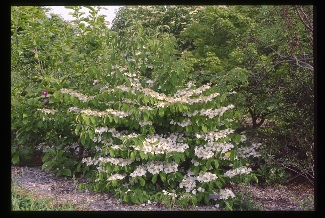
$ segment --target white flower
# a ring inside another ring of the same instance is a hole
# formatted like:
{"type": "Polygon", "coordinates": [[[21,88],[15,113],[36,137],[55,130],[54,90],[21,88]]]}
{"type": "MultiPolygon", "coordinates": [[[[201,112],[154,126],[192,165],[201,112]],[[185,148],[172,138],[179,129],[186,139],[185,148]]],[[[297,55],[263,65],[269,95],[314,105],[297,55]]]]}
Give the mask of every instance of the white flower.
{"type": "Polygon", "coordinates": [[[216,175],[209,172],[205,172],[201,171],[197,177],[196,179],[200,182],[207,182],[205,183],[212,181],[212,180],[216,180],[218,177],[216,175]]]}
{"type": "Polygon", "coordinates": [[[138,166],[138,168],[129,175],[132,177],[142,176],[146,174],[146,170],[144,166],[138,166]]]}
{"type": "Polygon", "coordinates": [[[220,196],[220,199],[224,199],[225,200],[229,198],[234,198],[235,196],[233,192],[229,189],[220,189],[220,194],[219,192],[220,196]]]}
{"type": "Polygon", "coordinates": [[[116,180],[121,180],[125,178],[125,175],[117,174],[115,174],[111,176],[107,179],[107,181],[116,180]]]}
{"type": "Polygon", "coordinates": [[[197,190],[197,191],[202,192],[206,191],[205,190],[204,188],[199,187],[197,190]]]}
{"type": "Polygon", "coordinates": [[[224,175],[225,176],[230,177],[230,178],[236,175],[245,174],[249,174],[252,170],[251,168],[244,166],[242,167],[241,167],[231,170],[227,171],[224,175]]]}

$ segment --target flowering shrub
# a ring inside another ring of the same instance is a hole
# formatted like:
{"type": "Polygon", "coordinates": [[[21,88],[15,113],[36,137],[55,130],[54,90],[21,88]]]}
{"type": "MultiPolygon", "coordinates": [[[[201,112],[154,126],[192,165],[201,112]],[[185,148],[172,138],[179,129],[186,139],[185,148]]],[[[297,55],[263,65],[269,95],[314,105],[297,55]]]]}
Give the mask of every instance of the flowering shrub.
{"type": "MultiPolygon", "coordinates": [[[[235,106],[228,103],[228,96],[236,93],[219,93],[217,87],[210,84],[197,87],[194,82],[188,81],[186,67],[186,60],[173,55],[175,41],[166,34],[160,35],[159,41],[154,37],[145,36],[141,31],[141,26],[136,26],[139,30],[138,35],[132,35],[131,42],[119,38],[111,31],[103,33],[107,39],[94,36],[101,44],[101,48],[97,52],[97,67],[89,63],[89,78],[82,89],[67,80],[59,82],[49,90],[42,90],[40,96],[35,92],[33,100],[29,105],[28,111],[35,115],[23,117],[38,127],[37,133],[42,135],[39,148],[45,152],[43,168],[61,175],[71,176],[79,171],[87,175],[89,180],[88,184],[80,184],[80,188],[86,188],[96,191],[105,191],[113,193],[118,198],[130,203],[142,203],[150,201],[163,201],[169,205],[178,204],[184,205],[204,203],[208,204],[212,193],[219,194],[222,201],[230,208],[234,193],[222,187],[231,181],[248,181],[256,178],[249,167],[250,159],[259,155],[256,151],[257,145],[250,145],[245,136],[234,133],[234,121],[239,119],[239,113],[234,111],[235,106]],[[41,105],[38,100],[45,97],[49,99],[48,104],[41,105]],[[150,76],[145,76],[148,68],[155,70],[150,76]]],[[[82,26],[77,30],[89,38],[91,33],[83,31],[82,26]]],[[[27,111],[27,107],[21,104],[21,109],[27,111]]],[[[95,24],[90,28],[96,28],[95,24]]],[[[71,81],[77,81],[74,77],[71,81]]],[[[135,34],[133,30],[130,34],[135,34]]]]}

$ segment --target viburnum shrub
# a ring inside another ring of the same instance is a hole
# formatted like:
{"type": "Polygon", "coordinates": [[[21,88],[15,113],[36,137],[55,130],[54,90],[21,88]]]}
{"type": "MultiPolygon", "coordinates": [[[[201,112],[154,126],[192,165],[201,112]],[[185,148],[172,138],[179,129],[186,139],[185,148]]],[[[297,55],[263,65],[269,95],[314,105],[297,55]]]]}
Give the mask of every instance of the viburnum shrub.
{"type": "MultiPolygon", "coordinates": [[[[249,181],[256,178],[249,166],[250,160],[259,155],[257,151],[258,145],[247,142],[246,137],[235,133],[236,123],[240,116],[234,105],[227,103],[230,96],[237,94],[233,92],[218,93],[218,87],[207,84],[197,87],[194,82],[188,80],[188,69],[186,65],[186,59],[175,56],[175,40],[166,33],[151,35],[143,30],[140,25],[130,27],[127,38],[118,38],[115,32],[107,30],[101,32],[96,21],[96,11],[92,11],[93,17],[87,20],[91,25],[87,27],[79,24],[75,27],[80,41],[76,48],[84,46],[84,40],[91,39],[97,47],[92,52],[97,56],[92,56],[91,60],[82,62],[87,68],[87,74],[80,82],[83,86],[73,85],[79,81],[71,68],[72,77],[52,83],[51,90],[41,89],[34,93],[34,100],[28,110],[31,115],[22,117],[37,126],[36,134],[44,135],[38,147],[45,152],[43,168],[61,175],[71,176],[78,172],[88,175],[88,184],[80,184],[80,188],[109,192],[125,202],[138,204],[153,201],[162,201],[171,206],[175,204],[186,206],[190,204],[209,203],[211,194],[217,194],[221,197],[216,201],[220,204],[226,203],[227,209],[231,209],[235,195],[230,189],[223,189],[224,185],[233,182],[249,181]],[[39,100],[45,98],[49,100],[47,104],[41,104],[39,100]]],[[[74,15],[78,17],[78,7],[74,15]]],[[[22,109],[28,106],[19,104],[22,109]]]]}

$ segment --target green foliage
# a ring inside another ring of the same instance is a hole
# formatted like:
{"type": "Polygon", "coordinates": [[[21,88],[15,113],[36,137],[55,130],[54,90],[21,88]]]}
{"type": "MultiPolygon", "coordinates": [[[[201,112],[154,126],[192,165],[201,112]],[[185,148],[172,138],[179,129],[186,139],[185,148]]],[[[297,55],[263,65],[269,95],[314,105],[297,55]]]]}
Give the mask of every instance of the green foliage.
{"type": "Polygon", "coordinates": [[[264,165],[260,166],[256,173],[256,174],[260,179],[261,182],[265,182],[266,184],[271,185],[277,183],[287,183],[288,179],[290,176],[291,175],[287,173],[283,167],[277,166],[273,166],[264,165]]]}

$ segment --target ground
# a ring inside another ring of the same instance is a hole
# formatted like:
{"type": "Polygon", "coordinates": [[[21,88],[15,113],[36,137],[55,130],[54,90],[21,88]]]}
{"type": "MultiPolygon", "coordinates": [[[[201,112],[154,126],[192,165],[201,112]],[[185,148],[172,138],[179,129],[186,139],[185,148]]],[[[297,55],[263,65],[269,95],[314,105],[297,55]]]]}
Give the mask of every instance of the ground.
{"type": "MultiPolygon", "coordinates": [[[[153,210],[157,211],[176,210],[183,210],[180,207],[170,208],[162,204],[157,203],[138,205],[130,205],[117,201],[111,194],[95,193],[83,190],[83,191],[76,189],[76,181],[66,177],[57,177],[53,174],[42,171],[41,166],[31,167],[20,167],[12,166],[12,180],[17,182],[19,186],[24,188],[37,197],[50,197],[61,202],[67,201],[74,204],[79,205],[79,210],[104,211],[131,211],[138,210],[142,211],[153,210]]],[[[249,185],[240,185],[232,184],[231,187],[237,194],[244,197],[243,201],[245,205],[242,209],[243,210],[287,211],[314,210],[314,189],[313,185],[301,177],[297,177],[288,184],[284,185],[280,185],[264,186],[255,184],[249,185]]],[[[213,204],[208,206],[189,207],[188,210],[211,211],[218,211],[223,209],[215,207],[213,204]]],[[[79,182],[83,182],[81,179],[79,182]]]]}

